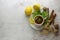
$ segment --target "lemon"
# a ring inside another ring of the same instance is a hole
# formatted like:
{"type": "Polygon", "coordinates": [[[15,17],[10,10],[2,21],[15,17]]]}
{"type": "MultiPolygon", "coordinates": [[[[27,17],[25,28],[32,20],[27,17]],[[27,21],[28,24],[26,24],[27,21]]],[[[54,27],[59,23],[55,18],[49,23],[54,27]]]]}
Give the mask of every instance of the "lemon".
{"type": "Polygon", "coordinates": [[[30,15],[29,22],[32,24],[34,24],[34,21],[32,17],[30,15]]]}
{"type": "Polygon", "coordinates": [[[40,4],[34,4],[33,7],[35,10],[40,9],[40,4]]]}
{"type": "Polygon", "coordinates": [[[31,6],[27,6],[25,9],[25,14],[29,16],[32,12],[32,7],[31,6]]]}

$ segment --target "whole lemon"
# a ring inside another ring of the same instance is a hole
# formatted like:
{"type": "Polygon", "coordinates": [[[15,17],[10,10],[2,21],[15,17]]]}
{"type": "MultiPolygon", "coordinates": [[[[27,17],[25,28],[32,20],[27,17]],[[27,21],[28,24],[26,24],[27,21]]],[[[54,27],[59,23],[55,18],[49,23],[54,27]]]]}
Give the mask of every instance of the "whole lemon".
{"type": "Polygon", "coordinates": [[[27,6],[25,9],[25,14],[29,16],[32,12],[32,7],[31,6],[27,6]]]}
{"type": "Polygon", "coordinates": [[[40,9],[40,4],[34,4],[33,7],[35,10],[40,9]]]}

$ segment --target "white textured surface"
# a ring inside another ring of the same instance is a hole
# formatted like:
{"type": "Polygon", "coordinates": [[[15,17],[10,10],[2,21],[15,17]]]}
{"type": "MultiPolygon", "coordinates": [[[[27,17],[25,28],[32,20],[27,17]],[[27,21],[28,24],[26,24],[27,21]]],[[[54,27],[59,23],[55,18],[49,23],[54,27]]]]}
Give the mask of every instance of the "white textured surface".
{"type": "Polygon", "coordinates": [[[30,27],[29,23],[28,22],[28,18],[25,16],[24,11],[24,7],[30,5],[32,6],[34,3],[39,3],[43,6],[49,7],[50,9],[54,9],[56,11],[57,15],[56,22],[60,23],[60,0],[0,0],[0,40],[60,40],[60,35],[56,37],[52,34],[46,35],[47,36],[43,35],[42,35],[30,27]]]}

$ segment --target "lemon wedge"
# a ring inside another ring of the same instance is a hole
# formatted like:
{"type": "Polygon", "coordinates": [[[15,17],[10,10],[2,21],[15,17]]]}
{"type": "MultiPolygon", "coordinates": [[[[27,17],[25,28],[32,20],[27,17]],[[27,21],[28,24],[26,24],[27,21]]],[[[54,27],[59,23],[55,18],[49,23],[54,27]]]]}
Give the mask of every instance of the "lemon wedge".
{"type": "Polygon", "coordinates": [[[34,21],[32,17],[30,15],[29,22],[32,24],[34,24],[34,21]]]}

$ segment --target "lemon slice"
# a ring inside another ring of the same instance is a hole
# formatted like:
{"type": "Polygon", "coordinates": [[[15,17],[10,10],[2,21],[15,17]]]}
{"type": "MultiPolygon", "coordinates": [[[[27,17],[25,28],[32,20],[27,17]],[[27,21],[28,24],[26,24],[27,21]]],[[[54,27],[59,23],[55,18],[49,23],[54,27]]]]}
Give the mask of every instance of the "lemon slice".
{"type": "Polygon", "coordinates": [[[32,17],[30,15],[29,22],[32,24],[34,24],[34,21],[32,17]]]}

